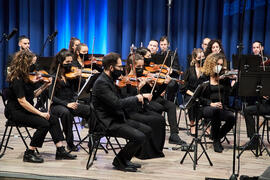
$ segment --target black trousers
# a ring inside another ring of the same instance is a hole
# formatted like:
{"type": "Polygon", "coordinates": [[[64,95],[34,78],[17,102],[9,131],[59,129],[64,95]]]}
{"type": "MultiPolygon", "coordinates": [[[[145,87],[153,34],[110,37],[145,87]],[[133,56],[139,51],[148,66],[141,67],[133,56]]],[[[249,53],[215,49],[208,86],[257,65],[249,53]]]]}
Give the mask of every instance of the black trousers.
{"type": "Polygon", "coordinates": [[[27,111],[28,110],[16,110],[18,111],[13,111],[11,112],[11,116],[12,120],[22,125],[36,129],[37,129],[33,136],[31,141],[30,146],[37,147],[42,147],[45,138],[48,131],[49,131],[53,140],[55,144],[59,142],[64,140],[63,134],[62,134],[59,122],[57,117],[51,115],[49,120],[46,120],[46,119],[42,117],[27,111]]]}
{"type": "Polygon", "coordinates": [[[179,131],[177,123],[176,110],[176,105],[172,102],[165,99],[161,97],[159,97],[154,100],[151,101],[148,106],[147,109],[157,112],[162,113],[162,111],[163,111],[167,112],[168,116],[168,120],[170,128],[170,133],[172,134],[177,133],[178,135],[179,131]]]}
{"type": "MultiPolygon", "coordinates": [[[[199,116],[198,113],[199,109],[197,108],[195,104],[191,106],[188,110],[188,114],[189,120],[194,122],[196,120],[196,116],[200,117],[199,116]]],[[[184,101],[186,103],[187,103],[191,97],[192,96],[186,95],[185,94],[184,101]]]]}
{"type": "Polygon", "coordinates": [[[126,123],[115,123],[112,125],[110,127],[107,131],[108,135],[112,135],[112,136],[124,138],[129,140],[125,147],[118,153],[118,157],[123,161],[130,160],[147,139],[151,136],[152,131],[150,127],[142,123],[129,119],[128,119],[126,123]]]}
{"type": "Polygon", "coordinates": [[[233,127],[235,123],[235,117],[233,113],[233,112],[226,110],[217,108],[215,107],[207,106],[202,108],[203,117],[211,120],[211,128],[212,136],[214,141],[217,141],[224,137],[233,127]],[[225,123],[222,127],[221,125],[221,121],[225,121],[225,123]]]}
{"type": "Polygon", "coordinates": [[[174,102],[175,97],[179,87],[178,83],[174,80],[171,80],[167,86],[166,90],[167,94],[167,100],[172,101],[170,102],[174,102]]]}
{"type": "Polygon", "coordinates": [[[51,113],[61,119],[61,121],[63,129],[66,139],[67,143],[70,147],[74,146],[73,141],[74,139],[72,130],[74,117],[77,116],[82,117],[87,119],[90,118],[90,105],[78,104],[77,109],[74,110],[61,105],[52,105],[51,109],[51,113]]]}
{"type": "Polygon", "coordinates": [[[164,117],[159,114],[159,113],[151,111],[148,111],[144,112],[140,112],[142,113],[135,112],[131,112],[129,113],[129,117],[134,120],[145,124],[152,128],[152,132],[150,138],[146,141],[136,154],[136,157],[140,159],[147,159],[160,157],[164,157],[163,150],[164,145],[165,141],[165,125],[166,125],[164,117]]]}
{"type": "MultiPolygon", "coordinates": [[[[247,136],[251,139],[255,132],[255,120],[253,116],[256,115],[257,115],[257,106],[255,105],[251,105],[253,106],[247,106],[244,110],[244,115],[246,123],[247,132],[247,136]]],[[[258,114],[261,115],[269,115],[270,113],[270,104],[261,104],[259,105],[258,114]]]]}

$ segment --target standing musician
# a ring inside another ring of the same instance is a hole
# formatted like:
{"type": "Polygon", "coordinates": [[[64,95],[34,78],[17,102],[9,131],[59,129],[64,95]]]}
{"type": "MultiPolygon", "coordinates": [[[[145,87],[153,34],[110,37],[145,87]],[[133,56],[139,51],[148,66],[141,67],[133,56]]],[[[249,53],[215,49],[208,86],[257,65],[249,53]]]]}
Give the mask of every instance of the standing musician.
{"type": "Polygon", "coordinates": [[[9,83],[9,92],[7,105],[7,109],[8,115],[11,119],[17,123],[31,127],[37,129],[32,138],[29,149],[24,152],[23,161],[25,162],[40,163],[44,162],[43,158],[37,155],[35,151],[37,147],[42,147],[45,138],[48,131],[49,131],[55,144],[57,148],[56,153],[56,159],[75,159],[76,157],[66,152],[66,151],[62,143],[63,137],[59,123],[57,118],[51,115],[47,112],[42,112],[37,109],[33,106],[33,98],[36,97],[52,83],[46,83],[37,89],[33,89],[33,83],[38,81],[35,78],[33,82],[30,82],[29,75],[29,69],[33,62],[35,55],[28,51],[23,50],[16,53],[10,65],[10,72],[8,75],[7,80],[9,83]]]}
{"type": "MultiPolygon", "coordinates": [[[[136,154],[136,157],[140,159],[148,159],[153,158],[164,157],[163,150],[165,139],[165,120],[163,116],[156,112],[145,109],[141,103],[138,103],[136,108],[125,107],[125,109],[128,114],[128,116],[132,119],[145,124],[152,128],[152,132],[151,136],[141,147],[136,154]]],[[[127,77],[123,78],[123,79],[131,82],[131,84],[127,82],[126,86],[120,89],[122,95],[126,97],[133,96],[137,95],[146,83],[149,81],[147,77],[143,77],[144,65],[144,58],[139,54],[135,53],[128,56],[126,67],[127,73],[127,77]],[[137,81],[133,78],[138,78],[137,81]],[[133,77],[132,81],[129,80],[133,77]],[[133,67],[133,62],[135,63],[133,67]]],[[[144,100],[151,100],[152,96],[150,93],[143,95],[148,98],[144,100]]]]}
{"type": "Polygon", "coordinates": [[[67,148],[72,151],[78,151],[78,148],[74,145],[73,140],[73,131],[72,131],[74,116],[79,116],[84,118],[89,119],[90,115],[90,106],[83,104],[77,102],[77,95],[79,83],[79,78],[81,74],[80,71],[71,73],[72,61],[72,54],[66,49],[62,49],[56,56],[56,68],[60,63],[60,68],[59,73],[57,78],[56,76],[56,81],[57,81],[55,89],[55,94],[53,98],[53,103],[51,109],[52,114],[60,118],[62,123],[64,133],[66,137],[67,144],[67,148]]]}
{"type": "MultiPolygon", "coordinates": [[[[184,93],[184,102],[188,102],[188,101],[193,95],[193,94],[199,83],[199,80],[202,74],[201,70],[202,68],[202,57],[204,57],[203,50],[199,48],[198,49],[194,49],[192,52],[192,61],[190,62],[190,66],[186,71],[184,75],[184,84],[182,85],[180,90],[183,95],[184,93]]],[[[190,122],[190,133],[193,137],[195,134],[195,121],[198,110],[195,106],[193,106],[188,109],[188,114],[190,122]]]]}
{"type": "Polygon", "coordinates": [[[79,39],[75,37],[73,37],[70,39],[69,46],[69,50],[74,56],[77,46],[81,43],[79,39]]]}
{"type": "Polygon", "coordinates": [[[220,153],[223,151],[223,147],[221,144],[220,140],[232,129],[235,122],[235,118],[233,112],[226,109],[227,103],[227,96],[225,96],[229,93],[225,91],[230,88],[230,83],[225,79],[220,81],[219,75],[221,71],[225,69],[226,65],[226,60],[225,56],[221,53],[212,53],[207,57],[202,70],[204,74],[209,77],[209,83],[203,91],[201,97],[201,102],[204,107],[202,109],[202,116],[208,119],[211,119],[211,132],[213,140],[214,151],[220,153]],[[225,124],[221,126],[221,121],[225,121],[225,124]]]}
{"type": "Polygon", "coordinates": [[[151,128],[144,124],[127,118],[126,113],[124,109],[126,107],[133,107],[135,108],[138,102],[144,103],[143,98],[146,97],[145,94],[141,94],[124,98],[120,98],[120,95],[114,83],[123,73],[122,62],[119,54],[114,53],[110,53],[103,57],[103,64],[104,70],[94,83],[93,90],[93,104],[102,123],[107,133],[111,134],[117,137],[121,137],[129,140],[125,147],[122,149],[120,151],[114,159],[112,165],[117,169],[124,171],[136,172],[141,166],[140,164],[135,164],[130,161],[147,139],[149,137],[151,137],[151,128]]]}

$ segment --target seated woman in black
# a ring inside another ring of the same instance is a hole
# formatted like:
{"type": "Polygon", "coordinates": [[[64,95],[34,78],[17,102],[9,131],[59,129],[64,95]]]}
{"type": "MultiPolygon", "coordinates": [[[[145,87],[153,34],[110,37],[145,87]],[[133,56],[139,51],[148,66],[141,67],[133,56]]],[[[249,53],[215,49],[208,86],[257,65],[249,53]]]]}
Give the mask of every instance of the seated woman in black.
{"type": "MultiPolygon", "coordinates": [[[[152,132],[151,136],[142,146],[137,152],[135,156],[140,159],[148,159],[153,158],[164,157],[163,150],[165,139],[165,119],[159,113],[145,109],[141,103],[137,103],[137,108],[132,108],[126,107],[125,109],[130,119],[136,120],[149,126],[152,128],[152,132]]],[[[123,96],[124,97],[134,96],[138,94],[138,90],[139,92],[146,82],[146,79],[139,78],[143,75],[142,74],[144,65],[144,58],[138,54],[134,54],[135,62],[135,70],[137,75],[140,80],[140,82],[137,87],[129,84],[125,87],[120,89],[123,96]]],[[[133,55],[129,55],[126,66],[128,77],[133,78],[135,74],[132,64],[133,55]]],[[[144,94],[145,100],[151,100],[152,96],[149,92],[148,94],[144,94]]]]}
{"type": "Polygon", "coordinates": [[[42,146],[47,133],[49,131],[55,144],[57,148],[56,155],[56,159],[75,159],[76,157],[66,152],[66,151],[62,143],[63,137],[59,123],[57,118],[53,116],[46,112],[42,112],[37,109],[33,106],[33,98],[38,96],[45,89],[50,85],[50,83],[42,85],[41,87],[35,90],[33,85],[29,78],[29,70],[35,59],[34,60],[35,55],[28,51],[18,51],[15,55],[11,63],[10,68],[10,72],[8,75],[7,80],[9,83],[9,88],[10,92],[8,97],[7,110],[12,120],[20,124],[28,126],[37,129],[32,138],[29,149],[26,150],[23,157],[23,162],[29,162],[40,163],[44,162],[43,158],[35,154],[35,149],[42,146]]]}
{"type": "Polygon", "coordinates": [[[211,133],[212,133],[214,150],[216,152],[222,152],[223,148],[220,142],[221,137],[222,138],[232,129],[235,122],[235,118],[233,112],[226,108],[227,103],[228,103],[226,95],[228,95],[227,89],[230,89],[230,85],[227,80],[220,80],[219,75],[222,70],[226,65],[226,61],[225,56],[221,53],[216,54],[211,54],[207,57],[202,70],[204,74],[209,77],[209,83],[203,91],[201,95],[201,102],[204,106],[202,110],[203,117],[211,119],[211,126],[212,124],[211,133]],[[221,121],[225,121],[225,124],[221,126],[221,121]]]}
{"type": "Polygon", "coordinates": [[[78,151],[78,148],[74,145],[73,140],[73,133],[72,129],[74,116],[79,116],[88,119],[90,115],[90,106],[83,104],[77,102],[77,96],[79,81],[80,72],[75,72],[71,77],[75,77],[68,79],[65,74],[71,71],[72,54],[66,49],[62,49],[56,56],[56,68],[60,63],[60,68],[55,89],[55,93],[53,99],[53,103],[51,109],[52,114],[53,114],[60,118],[62,123],[64,133],[66,137],[67,144],[68,149],[74,151],[78,151]]]}
{"type": "MultiPolygon", "coordinates": [[[[198,81],[202,74],[201,70],[202,66],[202,57],[204,56],[203,53],[202,49],[198,48],[199,49],[194,49],[192,52],[192,60],[189,67],[184,74],[184,83],[181,87],[180,90],[181,92],[184,96],[184,102],[188,102],[189,98],[190,99],[198,85],[198,81]]],[[[197,109],[193,106],[188,109],[188,114],[190,122],[190,131],[191,135],[195,135],[195,117],[197,113],[198,109],[197,109]]]]}

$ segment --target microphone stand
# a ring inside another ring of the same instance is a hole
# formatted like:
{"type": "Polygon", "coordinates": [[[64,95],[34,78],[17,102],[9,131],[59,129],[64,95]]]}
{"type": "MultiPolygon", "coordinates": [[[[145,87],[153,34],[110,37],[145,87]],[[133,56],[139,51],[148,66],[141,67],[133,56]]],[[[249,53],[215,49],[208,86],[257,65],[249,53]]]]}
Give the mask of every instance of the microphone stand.
{"type": "Polygon", "coordinates": [[[51,36],[48,36],[45,41],[43,45],[39,56],[43,56],[45,47],[50,37],[51,36]]]}

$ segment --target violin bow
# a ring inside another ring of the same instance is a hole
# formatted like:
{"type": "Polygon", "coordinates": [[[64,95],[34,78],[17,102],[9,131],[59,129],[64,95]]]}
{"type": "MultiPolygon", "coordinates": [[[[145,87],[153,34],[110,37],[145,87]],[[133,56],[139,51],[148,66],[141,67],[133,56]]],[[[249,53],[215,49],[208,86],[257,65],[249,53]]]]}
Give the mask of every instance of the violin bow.
{"type": "Polygon", "coordinates": [[[162,69],[163,68],[166,61],[168,57],[169,52],[168,50],[164,60],[159,72],[159,73],[156,79],[152,88],[151,93],[153,96],[153,92],[157,83],[157,81],[160,76],[162,69]]]}
{"type": "Polygon", "coordinates": [[[169,73],[172,69],[173,62],[174,62],[177,50],[177,48],[176,48],[172,57],[170,66],[169,71],[169,73]]]}
{"type": "Polygon", "coordinates": [[[91,63],[91,75],[89,76],[92,76],[93,72],[93,63],[94,55],[93,57],[94,51],[95,37],[96,36],[93,37],[92,50],[91,63]]]}
{"type": "Polygon", "coordinates": [[[263,57],[263,54],[262,45],[259,46],[261,46],[260,53],[262,61],[263,70],[265,71],[265,65],[263,57]]]}
{"type": "Polygon", "coordinates": [[[59,63],[57,68],[57,72],[56,73],[54,82],[52,91],[51,96],[49,100],[48,109],[48,113],[50,113],[50,108],[52,103],[52,99],[54,95],[55,90],[56,82],[57,81],[60,68],[60,63],[59,63]]]}

